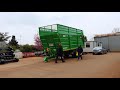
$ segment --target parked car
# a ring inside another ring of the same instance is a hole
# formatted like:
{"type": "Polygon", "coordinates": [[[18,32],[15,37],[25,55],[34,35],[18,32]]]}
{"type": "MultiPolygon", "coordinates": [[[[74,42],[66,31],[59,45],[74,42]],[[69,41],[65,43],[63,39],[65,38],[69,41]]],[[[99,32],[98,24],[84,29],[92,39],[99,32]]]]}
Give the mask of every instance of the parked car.
{"type": "Polygon", "coordinates": [[[33,52],[23,52],[23,58],[32,57],[36,56],[35,55],[35,53],[33,52]]]}
{"type": "Polygon", "coordinates": [[[107,53],[107,49],[106,49],[102,47],[96,47],[94,48],[93,49],[93,55],[98,54],[106,54],[107,53]]]}
{"type": "Polygon", "coordinates": [[[37,51],[36,53],[35,51],[35,56],[39,56],[44,54],[44,52],[42,51],[37,51]]]}

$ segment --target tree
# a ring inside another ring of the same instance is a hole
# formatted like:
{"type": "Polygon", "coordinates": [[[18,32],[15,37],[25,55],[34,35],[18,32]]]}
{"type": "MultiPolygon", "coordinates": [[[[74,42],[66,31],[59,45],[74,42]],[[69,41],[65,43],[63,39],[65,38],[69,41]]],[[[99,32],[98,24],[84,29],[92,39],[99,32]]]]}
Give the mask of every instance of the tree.
{"type": "Polygon", "coordinates": [[[32,50],[32,49],[29,44],[28,44],[21,46],[20,50],[23,52],[31,52],[32,50]]]}
{"type": "Polygon", "coordinates": [[[24,45],[20,45],[20,51],[25,52],[35,52],[36,51],[36,47],[35,49],[34,45],[31,45],[28,44],[24,45]]]}
{"type": "Polygon", "coordinates": [[[7,40],[11,37],[10,35],[9,37],[7,32],[4,33],[0,32],[0,41],[9,41],[7,40]]]}
{"type": "Polygon", "coordinates": [[[19,46],[17,41],[16,40],[15,36],[13,34],[11,41],[9,41],[9,45],[14,49],[17,49],[18,47],[19,46]]]}
{"type": "Polygon", "coordinates": [[[82,36],[81,38],[83,42],[86,42],[87,41],[87,37],[86,36],[82,36]]]}
{"type": "Polygon", "coordinates": [[[13,34],[11,41],[10,40],[9,45],[16,46],[18,46],[18,42],[16,40],[15,36],[13,34]]]}
{"type": "Polygon", "coordinates": [[[84,41],[87,41],[87,37],[85,35],[84,37],[84,41]]]}
{"type": "Polygon", "coordinates": [[[35,39],[35,43],[34,47],[38,50],[42,50],[43,48],[42,43],[38,34],[35,34],[34,41],[35,39]]]}
{"type": "Polygon", "coordinates": [[[114,28],[112,32],[113,33],[115,33],[120,32],[120,28],[114,28]]]}

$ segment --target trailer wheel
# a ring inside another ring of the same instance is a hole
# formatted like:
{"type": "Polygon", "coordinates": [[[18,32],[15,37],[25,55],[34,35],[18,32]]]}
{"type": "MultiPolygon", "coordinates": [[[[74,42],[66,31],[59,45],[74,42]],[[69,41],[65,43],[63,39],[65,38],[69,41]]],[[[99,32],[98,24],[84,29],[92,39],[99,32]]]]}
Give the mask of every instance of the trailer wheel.
{"type": "Polygon", "coordinates": [[[70,53],[71,52],[67,51],[65,52],[64,53],[64,57],[67,58],[69,57],[70,53]]]}
{"type": "Polygon", "coordinates": [[[72,58],[76,58],[76,52],[73,52],[72,57],[72,58]]]}
{"type": "Polygon", "coordinates": [[[69,54],[64,54],[64,57],[67,58],[69,57],[69,54]]]}

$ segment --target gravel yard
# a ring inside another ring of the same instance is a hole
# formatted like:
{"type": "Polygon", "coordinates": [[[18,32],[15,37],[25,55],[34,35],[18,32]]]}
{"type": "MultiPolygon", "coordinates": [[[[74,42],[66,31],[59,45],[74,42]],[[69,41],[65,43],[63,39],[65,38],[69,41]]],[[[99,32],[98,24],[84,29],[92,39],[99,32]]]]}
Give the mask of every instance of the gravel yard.
{"type": "Polygon", "coordinates": [[[60,61],[57,62],[59,63],[54,63],[54,60],[49,61],[48,63],[44,63],[42,57],[36,57],[20,59],[20,61],[18,62],[13,63],[9,63],[2,65],[0,65],[0,78],[120,78],[120,53],[107,53],[109,54],[99,55],[95,55],[89,54],[83,55],[83,60],[77,61],[77,58],[74,58],[66,59],[66,61],[67,62],[63,63],[60,61]]]}

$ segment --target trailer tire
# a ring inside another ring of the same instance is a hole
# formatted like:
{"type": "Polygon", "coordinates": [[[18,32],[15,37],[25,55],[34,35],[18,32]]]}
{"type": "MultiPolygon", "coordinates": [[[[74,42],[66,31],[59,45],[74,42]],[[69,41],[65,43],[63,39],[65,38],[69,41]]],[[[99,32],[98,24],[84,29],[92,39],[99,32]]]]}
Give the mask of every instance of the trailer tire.
{"type": "Polygon", "coordinates": [[[67,58],[69,57],[69,54],[64,54],[64,57],[67,58]]]}
{"type": "Polygon", "coordinates": [[[76,58],[76,52],[73,52],[72,57],[72,58],[76,58]]]}

